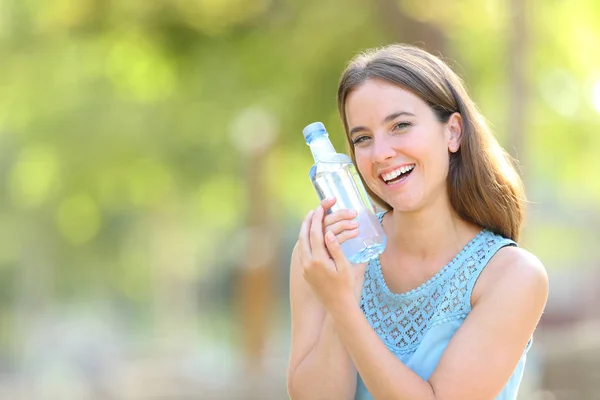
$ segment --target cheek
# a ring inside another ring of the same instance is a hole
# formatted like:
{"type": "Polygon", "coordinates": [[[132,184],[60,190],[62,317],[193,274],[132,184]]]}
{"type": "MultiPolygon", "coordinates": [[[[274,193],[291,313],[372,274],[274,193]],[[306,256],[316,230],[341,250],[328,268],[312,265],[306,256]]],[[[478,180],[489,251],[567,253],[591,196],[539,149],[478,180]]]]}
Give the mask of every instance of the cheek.
{"type": "Polygon", "coordinates": [[[360,173],[364,176],[367,176],[370,172],[371,167],[370,156],[365,153],[359,150],[355,152],[356,167],[360,173]]]}
{"type": "Polygon", "coordinates": [[[449,159],[448,154],[448,147],[447,143],[444,139],[443,132],[433,131],[427,135],[423,135],[420,141],[415,140],[414,145],[415,151],[427,158],[429,162],[442,165],[445,163],[447,164],[449,159]]]}
{"type": "Polygon", "coordinates": [[[435,167],[436,175],[439,176],[440,180],[444,180],[447,176],[449,168],[449,154],[447,148],[441,148],[436,152],[435,159],[431,161],[434,163],[435,167]]]}

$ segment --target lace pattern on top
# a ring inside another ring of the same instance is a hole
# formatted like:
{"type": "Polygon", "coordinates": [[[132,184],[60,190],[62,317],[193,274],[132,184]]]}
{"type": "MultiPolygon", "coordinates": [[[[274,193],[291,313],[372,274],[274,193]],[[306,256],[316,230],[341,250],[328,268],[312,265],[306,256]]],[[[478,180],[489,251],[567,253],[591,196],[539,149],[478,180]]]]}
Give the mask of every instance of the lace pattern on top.
{"type": "MultiPolygon", "coordinates": [[[[395,354],[409,353],[417,348],[425,334],[435,325],[464,317],[471,311],[470,299],[473,287],[479,275],[492,256],[502,247],[516,243],[486,230],[482,230],[478,235],[469,242],[451,262],[421,286],[408,292],[399,294],[392,293],[385,282],[381,269],[379,258],[372,260],[367,267],[361,298],[361,309],[377,334],[395,354]]],[[[378,216],[381,223],[384,213],[380,213],[378,216]]]]}

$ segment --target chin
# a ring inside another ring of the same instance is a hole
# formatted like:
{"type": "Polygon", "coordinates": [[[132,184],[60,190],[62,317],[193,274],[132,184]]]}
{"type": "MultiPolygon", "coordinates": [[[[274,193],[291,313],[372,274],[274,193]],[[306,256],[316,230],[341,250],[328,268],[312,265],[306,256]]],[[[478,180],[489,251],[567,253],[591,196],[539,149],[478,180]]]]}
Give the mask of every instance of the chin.
{"type": "Polygon", "coordinates": [[[413,213],[419,210],[420,208],[418,207],[407,205],[402,204],[402,205],[393,206],[393,210],[396,212],[410,214],[408,213],[413,213]]]}
{"type": "Polygon", "coordinates": [[[400,196],[396,197],[385,199],[388,204],[396,211],[409,213],[418,211],[423,208],[423,203],[419,197],[413,196],[400,196]]]}

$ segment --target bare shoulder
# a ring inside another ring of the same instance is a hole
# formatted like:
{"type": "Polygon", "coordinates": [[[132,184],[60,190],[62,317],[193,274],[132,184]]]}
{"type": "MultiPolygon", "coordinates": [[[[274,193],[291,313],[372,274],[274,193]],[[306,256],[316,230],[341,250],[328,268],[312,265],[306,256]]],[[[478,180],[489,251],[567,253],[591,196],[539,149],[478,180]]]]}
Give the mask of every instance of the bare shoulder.
{"type": "Polygon", "coordinates": [[[494,298],[505,296],[518,297],[523,296],[535,303],[539,302],[545,304],[548,294],[548,278],[545,267],[535,255],[522,248],[512,246],[508,246],[499,250],[492,258],[487,266],[483,271],[473,290],[472,301],[473,305],[489,296],[494,298]]]}
{"type": "Polygon", "coordinates": [[[545,306],[548,292],[548,281],[545,269],[539,259],[527,251],[516,247],[504,247],[495,254],[484,269],[475,284],[471,299],[472,309],[461,327],[451,340],[430,380],[440,398],[449,399],[488,399],[495,398],[513,374],[536,329],[545,306]]]}

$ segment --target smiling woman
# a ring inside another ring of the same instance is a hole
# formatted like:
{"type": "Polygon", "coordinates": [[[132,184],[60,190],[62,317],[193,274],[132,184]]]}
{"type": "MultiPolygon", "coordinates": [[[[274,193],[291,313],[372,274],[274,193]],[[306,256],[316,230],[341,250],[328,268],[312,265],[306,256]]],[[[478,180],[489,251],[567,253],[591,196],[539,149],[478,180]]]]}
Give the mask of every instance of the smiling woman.
{"type": "Polygon", "coordinates": [[[447,117],[446,121],[440,122],[431,107],[418,96],[410,91],[380,78],[371,78],[359,86],[348,95],[345,106],[348,126],[360,126],[358,130],[354,128],[350,129],[351,152],[365,182],[378,202],[387,209],[392,208],[406,211],[417,210],[446,196],[446,182],[449,166],[449,155],[458,152],[462,131],[462,115],[456,112],[447,117]],[[412,189],[404,188],[410,182],[412,189]],[[398,107],[403,107],[403,111],[397,112],[398,107]],[[410,175],[405,173],[410,170],[410,175]]]}
{"type": "Polygon", "coordinates": [[[288,375],[288,388],[291,398],[422,399],[515,399],[533,334],[545,305],[549,286],[544,268],[535,256],[518,247],[525,200],[521,181],[507,156],[484,122],[458,76],[443,61],[416,47],[395,45],[362,53],[352,61],[342,75],[338,92],[338,104],[353,161],[372,198],[385,210],[378,216],[387,237],[387,247],[380,257],[366,264],[351,264],[340,250],[340,243],[352,236],[348,232],[353,215],[348,209],[326,214],[336,199],[327,199],[304,219],[291,262],[292,347],[288,375]]]}

